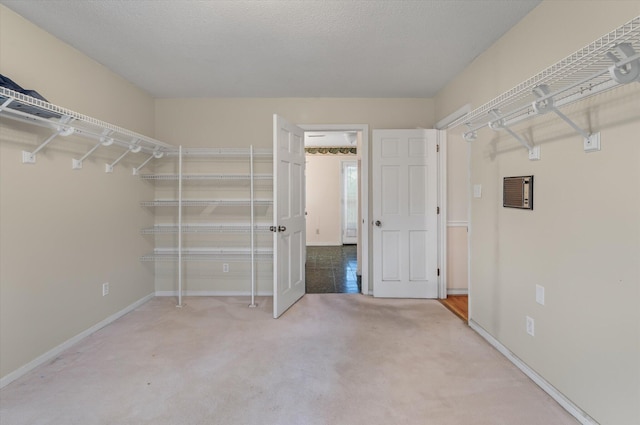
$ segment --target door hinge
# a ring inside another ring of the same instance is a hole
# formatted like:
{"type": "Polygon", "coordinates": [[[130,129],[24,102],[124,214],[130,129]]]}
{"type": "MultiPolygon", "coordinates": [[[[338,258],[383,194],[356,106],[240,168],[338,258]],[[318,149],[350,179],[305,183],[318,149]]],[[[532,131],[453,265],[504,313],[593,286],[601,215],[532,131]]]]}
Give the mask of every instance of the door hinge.
{"type": "Polygon", "coordinates": [[[438,143],[436,146],[436,152],[439,153],[440,151],[440,146],[438,143]]]}
{"type": "Polygon", "coordinates": [[[440,276],[440,268],[438,268],[437,271],[437,276],[440,276]]]}
{"type": "Polygon", "coordinates": [[[438,205],[437,210],[437,214],[440,214],[440,208],[438,205]]]}

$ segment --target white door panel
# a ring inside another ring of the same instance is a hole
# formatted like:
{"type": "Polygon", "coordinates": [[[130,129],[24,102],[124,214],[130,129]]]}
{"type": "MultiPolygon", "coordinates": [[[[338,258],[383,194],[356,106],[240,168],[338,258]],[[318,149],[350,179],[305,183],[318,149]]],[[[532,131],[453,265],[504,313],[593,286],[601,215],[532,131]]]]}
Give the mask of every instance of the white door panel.
{"type": "Polygon", "coordinates": [[[272,228],[274,235],[274,317],[277,318],[305,294],[305,274],[304,270],[306,253],[305,218],[304,214],[305,196],[305,174],[304,170],[305,162],[303,130],[274,114],[274,224],[272,228]]]}
{"type": "Polygon", "coordinates": [[[373,271],[374,297],[433,298],[438,297],[437,252],[438,236],[437,225],[437,132],[433,130],[374,130],[372,152],[373,162],[372,174],[373,186],[373,271]]]}

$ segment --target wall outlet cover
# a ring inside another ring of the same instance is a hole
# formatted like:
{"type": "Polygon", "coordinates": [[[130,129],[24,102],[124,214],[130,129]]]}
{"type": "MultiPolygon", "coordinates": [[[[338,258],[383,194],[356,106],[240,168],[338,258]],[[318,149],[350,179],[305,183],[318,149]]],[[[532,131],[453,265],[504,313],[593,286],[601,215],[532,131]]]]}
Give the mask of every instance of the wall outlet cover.
{"type": "Polygon", "coordinates": [[[535,323],[534,319],[528,316],[526,316],[526,331],[529,335],[534,336],[535,336],[535,323]]]}

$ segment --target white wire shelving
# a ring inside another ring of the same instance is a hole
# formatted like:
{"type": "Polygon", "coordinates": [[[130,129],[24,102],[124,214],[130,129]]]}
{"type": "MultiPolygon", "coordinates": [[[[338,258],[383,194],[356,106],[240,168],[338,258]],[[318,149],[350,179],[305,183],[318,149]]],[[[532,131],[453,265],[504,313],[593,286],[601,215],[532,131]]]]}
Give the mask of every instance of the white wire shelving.
{"type": "Polygon", "coordinates": [[[269,206],[273,205],[273,199],[189,199],[176,200],[171,199],[169,200],[163,200],[145,201],[141,202],[141,206],[146,207],[176,207],[180,206],[187,207],[232,207],[251,206],[252,202],[256,206],[269,206]]]}
{"type": "MultiPolygon", "coordinates": [[[[217,223],[205,223],[201,224],[191,224],[182,226],[182,232],[194,234],[201,233],[249,233],[252,229],[251,225],[247,224],[241,224],[227,223],[223,224],[217,223]]],[[[171,224],[160,224],[149,228],[142,229],[140,234],[176,234],[178,231],[178,226],[171,224]]],[[[253,227],[255,232],[260,233],[270,233],[270,224],[258,224],[253,227]]]]}
{"type": "MultiPolygon", "coordinates": [[[[183,181],[223,181],[226,183],[236,181],[249,182],[252,177],[250,174],[194,174],[190,175],[183,175],[182,177],[183,181]]],[[[140,178],[144,180],[149,180],[164,181],[162,180],[175,181],[180,177],[176,174],[149,174],[147,175],[140,175],[140,178]]],[[[253,176],[253,180],[261,180],[272,181],[273,176],[269,174],[259,174],[253,176]]]]}
{"type": "MultiPolygon", "coordinates": [[[[250,248],[205,248],[201,249],[182,249],[181,261],[196,262],[246,262],[251,260],[252,252],[250,248]]],[[[151,253],[140,258],[142,262],[175,262],[179,260],[179,250],[176,248],[157,248],[151,253]]],[[[254,260],[259,261],[271,261],[273,253],[271,248],[255,248],[253,255],[254,260]]]]}
{"type": "Polygon", "coordinates": [[[559,108],[628,83],[640,83],[640,24],[640,15],[595,41],[481,106],[449,124],[448,130],[462,125],[466,127],[464,136],[467,141],[475,141],[478,131],[486,127],[496,130],[505,130],[530,150],[530,159],[539,159],[539,147],[534,147],[532,142],[515,133],[510,127],[534,117],[548,113],[554,113],[585,138],[585,151],[599,150],[600,142],[598,133],[590,133],[581,128],[560,111],[559,108]]]}
{"type": "MultiPolygon", "coordinates": [[[[174,209],[175,223],[157,224],[150,228],[142,229],[141,233],[155,236],[157,245],[153,252],[140,258],[143,262],[177,262],[178,288],[178,305],[182,304],[183,262],[242,262],[250,264],[251,280],[251,306],[255,308],[256,278],[256,262],[273,261],[273,247],[258,246],[256,235],[272,233],[273,225],[264,223],[273,217],[267,217],[274,202],[273,198],[256,198],[256,186],[261,185],[261,190],[273,185],[273,176],[269,174],[255,174],[254,169],[255,157],[272,158],[272,150],[240,149],[236,148],[186,149],[179,147],[177,154],[177,174],[149,174],[139,175],[142,180],[173,185],[177,185],[177,199],[157,199],[141,202],[141,206],[146,207],[174,209]],[[226,163],[239,159],[243,162],[248,160],[249,173],[205,173],[191,174],[183,172],[184,159],[194,161],[197,169],[214,166],[216,157],[226,163]],[[211,217],[215,222],[201,222],[202,215],[190,211],[184,215],[182,210],[189,207],[202,207],[205,215],[221,213],[218,219],[211,217]],[[214,193],[222,188],[234,190],[233,198],[221,198],[211,199],[197,196],[210,195],[215,187],[214,193]],[[210,185],[204,193],[200,187],[183,188],[193,182],[210,185]],[[223,243],[241,246],[221,247],[214,245],[223,243]],[[184,198],[185,190],[196,198],[184,198]],[[249,240],[233,234],[249,234],[249,240]],[[186,239],[182,239],[184,234],[199,235],[186,239]],[[213,238],[212,234],[227,235],[213,238]],[[256,221],[256,213],[263,215],[256,221]],[[218,209],[231,206],[230,210],[218,209]],[[177,242],[172,238],[177,234],[177,242]]],[[[176,160],[172,151],[166,155],[165,161],[176,160]]]]}
{"type": "Polygon", "coordinates": [[[22,158],[23,163],[36,163],[36,154],[47,146],[60,136],[64,137],[74,135],[79,136],[85,140],[94,141],[92,148],[80,159],[73,159],[72,168],[81,170],[83,162],[101,146],[115,145],[124,149],[124,153],[113,164],[107,164],[106,171],[111,172],[114,166],[119,162],[129,153],[144,153],[151,155],[139,169],[154,158],[160,158],[166,154],[174,154],[178,149],[174,146],[97,119],[14,91],[0,86],[0,116],[13,120],[45,128],[52,130],[52,134],[48,137],[32,152],[23,151],[22,158]]]}

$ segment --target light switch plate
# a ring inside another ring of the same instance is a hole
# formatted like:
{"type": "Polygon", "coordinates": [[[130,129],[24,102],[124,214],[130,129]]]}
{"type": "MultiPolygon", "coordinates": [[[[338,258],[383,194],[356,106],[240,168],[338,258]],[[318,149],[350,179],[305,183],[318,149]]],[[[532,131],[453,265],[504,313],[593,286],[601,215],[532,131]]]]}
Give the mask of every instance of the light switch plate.
{"type": "Polygon", "coordinates": [[[545,290],[543,286],[536,284],[536,301],[538,304],[545,305],[545,290]]]}
{"type": "Polygon", "coordinates": [[[473,186],[473,197],[476,198],[481,198],[482,194],[482,188],[481,184],[477,184],[473,186]]]}

